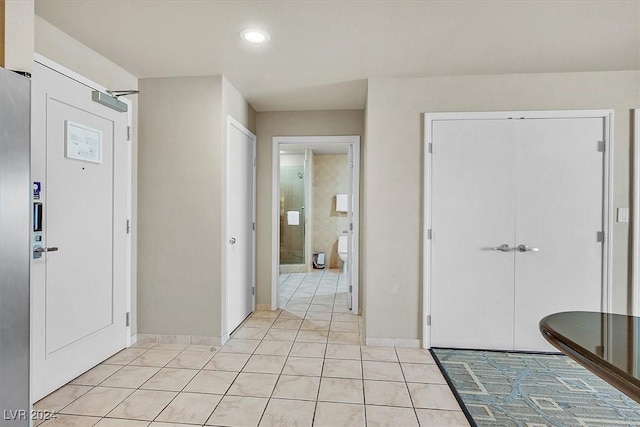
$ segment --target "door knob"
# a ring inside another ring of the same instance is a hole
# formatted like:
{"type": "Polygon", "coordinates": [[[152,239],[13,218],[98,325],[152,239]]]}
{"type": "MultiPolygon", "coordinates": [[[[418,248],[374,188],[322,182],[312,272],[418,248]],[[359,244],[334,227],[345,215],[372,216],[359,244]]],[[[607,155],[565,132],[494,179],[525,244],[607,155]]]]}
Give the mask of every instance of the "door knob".
{"type": "Polygon", "coordinates": [[[526,245],[522,244],[520,244],[517,248],[518,251],[523,252],[527,252],[532,251],[530,252],[535,252],[539,251],[539,248],[530,247],[526,245]]]}
{"type": "Polygon", "coordinates": [[[236,243],[236,239],[235,237],[231,237],[233,238],[229,239],[229,243],[233,245],[234,244],[236,243]]]}
{"type": "Polygon", "coordinates": [[[497,247],[489,248],[492,250],[498,251],[507,252],[514,250],[515,249],[511,247],[507,244],[503,244],[497,247]]]}

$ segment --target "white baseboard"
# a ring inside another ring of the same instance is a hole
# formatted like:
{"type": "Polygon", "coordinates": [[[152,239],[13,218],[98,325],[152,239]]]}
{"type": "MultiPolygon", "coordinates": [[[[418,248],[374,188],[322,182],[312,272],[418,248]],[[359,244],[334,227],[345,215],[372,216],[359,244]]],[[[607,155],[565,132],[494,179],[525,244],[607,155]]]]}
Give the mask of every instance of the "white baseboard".
{"type": "Polygon", "coordinates": [[[421,340],[417,339],[410,339],[388,338],[366,338],[365,342],[367,346],[397,347],[420,348],[421,346],[421,340]]]}
{"type": "Polygon", "coordinates": [[[193,335],[174,335],[152,334],[143,334],[139,333],[132,337],[132,343],[138,342],[141,343],[175,344],[196,345],[203,345],[220,346],[222,345],[222,341],[220,337],[195,336],[193,335]]]}
{"type": "Polygon", "coordinates": [[[220,345],[222,346],[228,342],[229,338],[230,338],[228,333],[226,333],[221,339],[221,343],[220,345]]]}

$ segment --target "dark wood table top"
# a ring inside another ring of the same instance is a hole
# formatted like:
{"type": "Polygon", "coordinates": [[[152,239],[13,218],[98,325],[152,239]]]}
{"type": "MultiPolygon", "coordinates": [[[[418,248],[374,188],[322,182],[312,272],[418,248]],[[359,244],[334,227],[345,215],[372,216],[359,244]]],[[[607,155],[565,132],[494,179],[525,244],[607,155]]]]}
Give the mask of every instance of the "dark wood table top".
{"type": "Polygon", "coordinates": [[[539,324],[540,330],[544,337],[553,345],[561,351],[636,401],[640,403],[640,317],[598,312],[575,311],[558,313],[544,317],[539,324]]]}

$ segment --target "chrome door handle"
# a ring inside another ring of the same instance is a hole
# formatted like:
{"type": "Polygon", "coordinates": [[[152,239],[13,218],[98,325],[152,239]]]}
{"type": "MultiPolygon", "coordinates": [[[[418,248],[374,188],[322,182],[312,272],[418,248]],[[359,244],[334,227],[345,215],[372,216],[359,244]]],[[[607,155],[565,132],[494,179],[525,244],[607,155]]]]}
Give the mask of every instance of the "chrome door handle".
{"type": "Polygon", "coordinates": [[[502,244],[501,246],[489,248],[492,250],[498,251],[507,252],[514,250],[515,248],[510,247],[508,244],[502,244]]]}
{"type": "Polygon", "coordinates": [[[229,243],[233,245],[234,244],[236,243],[236,238],[232,237],[233,238],[229,239],[229,243]]]}
{"type": "Polygon", "coordinates": [[[44,248],[41,247],[39,248],[34,249],[34,252],[39,253],[51,252],[55,252],[59,250],[59,248],[58,247],[54,247],[44,248]]]}
{"type": "Polygon", "coordinates": [[[522,244],[517,247],[517,249],[518,251],[523,252],[530,252],[528,251],[534,252],[538,252],[539,250],[539,248],[530,247],[526,245],[522,244]]]}

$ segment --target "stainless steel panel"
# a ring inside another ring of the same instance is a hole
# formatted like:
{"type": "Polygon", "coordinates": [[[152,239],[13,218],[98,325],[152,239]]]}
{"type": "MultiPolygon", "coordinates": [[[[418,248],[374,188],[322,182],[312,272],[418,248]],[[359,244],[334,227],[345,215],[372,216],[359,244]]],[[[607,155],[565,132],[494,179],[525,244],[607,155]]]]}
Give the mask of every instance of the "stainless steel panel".
{"type": "Polygon", "coordinates": [[[31,197],[30,168],[30,80],[20,75],[0,68],[0,426],[30,426],[29,377],[30,304],[29,295],[29,275],[31,250],[30,243],[30,213],[31,197]]]}

